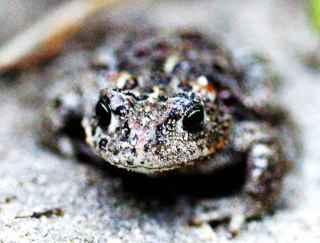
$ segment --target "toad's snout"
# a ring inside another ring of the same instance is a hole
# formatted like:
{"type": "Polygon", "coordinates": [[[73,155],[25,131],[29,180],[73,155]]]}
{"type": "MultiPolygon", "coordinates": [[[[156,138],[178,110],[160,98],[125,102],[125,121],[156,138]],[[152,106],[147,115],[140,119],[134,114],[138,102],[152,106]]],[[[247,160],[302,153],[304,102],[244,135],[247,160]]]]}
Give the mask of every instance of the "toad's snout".
{"type": "Polygon", "coordinates": [[[131,142],[135,147],[137,154],[141,156],[147,152],[147,148],[148,148],[150,144],[153,144],[156,138],[156,134],[154,129],[152,129],[145,127],[138,127],[131,130],[131,142]]]}

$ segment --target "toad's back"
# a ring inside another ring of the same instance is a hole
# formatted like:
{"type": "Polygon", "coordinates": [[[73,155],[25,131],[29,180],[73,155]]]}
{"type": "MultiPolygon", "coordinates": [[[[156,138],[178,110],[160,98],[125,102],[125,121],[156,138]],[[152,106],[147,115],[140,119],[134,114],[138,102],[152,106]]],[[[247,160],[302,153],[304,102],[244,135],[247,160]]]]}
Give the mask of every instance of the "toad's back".
{"type": "Polygon", "coordinates": [[[151,30],[119,34],[106,42],[98,52],[98,57],[95,64],[106,72],[107,80],[105,85],[122,89],[136,89],[143,95],[154,92],[154,87],[158,87],[169,96],[180,91],[210,92],[219,97],[223,103],[234,111],[235,117],[241,119],[242,116],[250,116],[254,113],[259,112],[269,103],[275,101],[273,96],[274,90],[274,77],[266,60],[261,56],[246,53],[238,49],[232,52],[227,51],[220,43],[206,37],[200,33],[187,31],[171,33],[165,33],[151,30]],[[245,109],[248,113],[244,114],[245,109]]]}

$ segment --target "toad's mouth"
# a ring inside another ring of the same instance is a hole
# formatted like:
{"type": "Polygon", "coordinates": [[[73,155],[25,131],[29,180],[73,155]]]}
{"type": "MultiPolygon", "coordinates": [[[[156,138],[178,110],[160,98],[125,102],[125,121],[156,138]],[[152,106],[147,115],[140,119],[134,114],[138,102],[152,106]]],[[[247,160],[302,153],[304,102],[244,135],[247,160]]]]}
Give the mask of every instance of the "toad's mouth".
{"type": "MultiPolygon", "coordinates": [[[[122,163],[113,163],[109,161],[107,161],[111,164],[119,168],[138,173],[147,174],[151,175],[154,174],[164,173],[167,172],[184,168],[191,167],[193,164],[194,166],[195,161],[191,162],[180,162],[182,163],[176,162],[169,165],[154,166],[142,165],[138,165],[124,166],[124,164],[122,163]]],[[[147,164],[154,164],[150,161],[148,162],[145,163],[147,164]]]]}
{"type": "Polygon", "coordinates": [[[195,156],[185,156],[182,154],[177,155],[176,160],[172,159],[165,160],[161,160],[159,156],[152,154],[141,152],[141,154],[137,153],[133,154],[131,153],[132,149],[124,148],[119,152],[116,156],[109,152],[107,152],[94,148],[94,150],[98,156],[113,166],[133,172],[152,175],[177,170],[190,168],[200,163],[205,162],[208,158],[214,156],[218,149],[211,148],[206,151],[211,153],[209,154],[198,154],[195,156]]]}

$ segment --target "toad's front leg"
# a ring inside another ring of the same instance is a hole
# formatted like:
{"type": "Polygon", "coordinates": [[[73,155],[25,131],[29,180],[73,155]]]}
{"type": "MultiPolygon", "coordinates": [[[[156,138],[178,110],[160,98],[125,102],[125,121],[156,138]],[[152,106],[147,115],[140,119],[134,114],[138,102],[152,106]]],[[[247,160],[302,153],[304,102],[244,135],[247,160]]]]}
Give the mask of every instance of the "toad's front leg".
{"type": "Polygon", "coordinates": [[[284,153],[282,147],[286,145],[281,143],[276,130],[263,124],[259,124],[252,122],[244,122],[237,128],[234,141],[235,149],[247,154],[246,171],[246,182],[243,189],[244,196],[248,199],[248,203],[245,208],[247,217],[253,217],[260,216],[268,211],[272,206],[278,197],[281,190],[283,177],[290,166],[284,153]]]}
{"type": "Polygon", "coordinates": [[[80,91],[79,93],[76,89],[75,91],[66,92],[58,95],[46,104],[46,109],[44,113],[44,117],[42,121],[42,125],[41,142],[51,149],[65,156],[70,157],[76,156],[79,151],[84,147],[85,147],[84,143],[85,139],[84,131],[81,125],[82,120],[84,111],[83,110],[83,98],[80,91]]]}
{"type": "Polygon", "coordinates": [[[206,207],[206,212],[200,209],[198,214],[194,217],[193,222],[197,223],[223,220],[230,219],[229,230],[234,234],[238,233],[244,221],[247,219],[259,217],[268,212],[272,207],[281,192],[282,182],[284,176],[289,167],[287,159],[282,150],[282,145],[278,137],[277,129],[272,128],[265,124],[251,122],[242,122],[235,127],[234,134],[232,141],[232,147],[237,153],[246,153],[246,181],[240,194],[232,197],[223,199],[209,203],[214,210],[210,210],[210,206],[207,201],[202,207],[206,207]]]}

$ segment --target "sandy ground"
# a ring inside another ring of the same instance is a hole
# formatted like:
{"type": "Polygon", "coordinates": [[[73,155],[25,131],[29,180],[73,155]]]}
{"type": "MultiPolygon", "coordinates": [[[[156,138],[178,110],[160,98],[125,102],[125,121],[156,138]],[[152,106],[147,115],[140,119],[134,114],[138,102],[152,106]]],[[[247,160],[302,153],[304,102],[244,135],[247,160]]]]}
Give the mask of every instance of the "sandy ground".
{"type": "MultiPolygon", "coordinates": [[[[247,46],[268,54],[274,62],[276,68],[284,79],[284,87],[282,91],[282,99],[292,113],[300,127],[304,152],[297,169],[286,181],[282,202],[275,214],[266,217],[262,220],[249,223],[237,238],[231,240],[221,231],[216,232],[208,225],[197,227],[190,227],[186,223],[191,204],[185,196],[170,197],[166,200],[158,200],[127,190],[125,186],[130,180],[102,170],[88,164],[69,159],[64,159],[40,147],[37,141],[37,130],[40,119],[41,95],[50,83],[36,70],[22,73],[15,76],[0,76],[0,242],[105,242],[110,243],[133,242],[257,242],[302,242],[315,243],[320,241],[320,211],[319,207],[320,195],[320,152],[318,139],[320,135],[320,73],[312,71],[303,65],[298,56],[317,45],[317,41],[309,29],[305,11],[304,1],[290,0],[246,0],[212,1],[208,0],[194,1],[184,1],[182,8],[182,1],[160,1],[155,4],[147,6],[137,5],[133,8],[126,9],[108,14],[114,19],[120,19],[150,22],[161,27],[195,26],[210,34],[222,36],[230,46],[236,45],[247,46]],[[41,212],[56,208],[45,217],[38,218],[34,212],[41,212]]],[[[6,28],[1,28],[0,43],[34,19],[49,6],[60,1],[49,1],[49,5],[44,1],[6,1],[0,0],[0,22],[5,24],[6,28]]]]}

